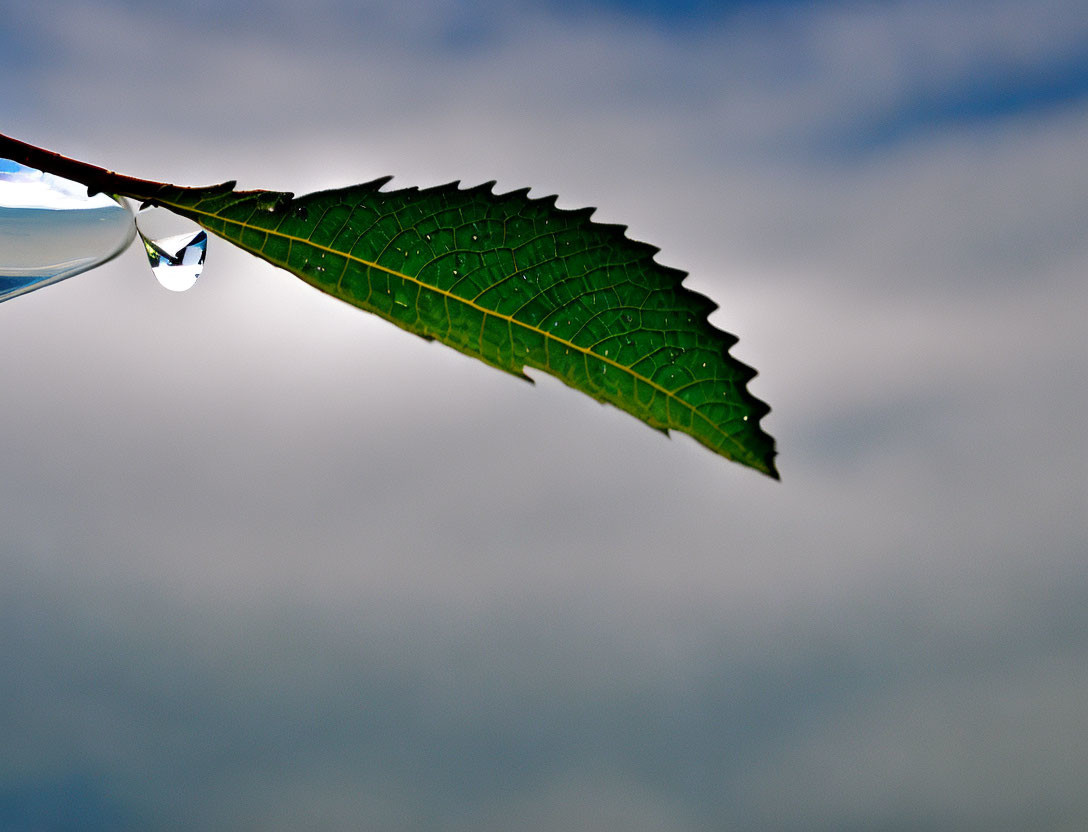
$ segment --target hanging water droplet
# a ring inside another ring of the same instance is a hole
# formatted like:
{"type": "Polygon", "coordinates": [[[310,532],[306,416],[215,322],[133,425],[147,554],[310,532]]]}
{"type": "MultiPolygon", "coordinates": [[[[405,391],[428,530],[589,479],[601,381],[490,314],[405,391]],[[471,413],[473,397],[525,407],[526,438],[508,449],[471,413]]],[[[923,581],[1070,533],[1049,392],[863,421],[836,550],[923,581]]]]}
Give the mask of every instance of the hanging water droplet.
{"type": "Polygon", "coordinates": [[[184,234],[153,241],[143,238],[144,243],[152,270],[160,284],[166,289],[177,292],[187,291],[195,284],[202,270],[206,255],[207,236],[205,231],[201,230],[195,234],[184,234]]]}
{"type": "Polygon", "coordinates": [[[135,233],[132,213],[127,204],[105,194],[88,195],[86,186],[0,158],[0,301],[52,284],[99,266],[121,253],[133,240],[135,233]]]}
{"type": "Polygon", "coordinates": [[[193,222],[160,207],[149,207],[139,210],[136,219],[137,229],[143,242],[153,274],[161,285],[170,291],[183,292],[193,287],[202,272],[206,255],[207,233],[193,222]]]}

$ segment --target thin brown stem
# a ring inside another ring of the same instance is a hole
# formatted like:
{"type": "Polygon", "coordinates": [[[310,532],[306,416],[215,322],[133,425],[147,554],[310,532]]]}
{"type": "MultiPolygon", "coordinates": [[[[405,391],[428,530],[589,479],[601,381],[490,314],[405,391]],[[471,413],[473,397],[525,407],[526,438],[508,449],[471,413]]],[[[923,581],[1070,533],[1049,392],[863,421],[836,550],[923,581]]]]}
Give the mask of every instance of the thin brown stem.
{"type": "Polygon", "coordinates": [[[160,183],[125,176],[103,168],[85,163],[39,147],[0,134],[0,158],[6,158],[36,169],[79,182],[87,186],[90,194],[101,192],[126,196],[136,199],[144,200],[152,198],[160,183]]]}

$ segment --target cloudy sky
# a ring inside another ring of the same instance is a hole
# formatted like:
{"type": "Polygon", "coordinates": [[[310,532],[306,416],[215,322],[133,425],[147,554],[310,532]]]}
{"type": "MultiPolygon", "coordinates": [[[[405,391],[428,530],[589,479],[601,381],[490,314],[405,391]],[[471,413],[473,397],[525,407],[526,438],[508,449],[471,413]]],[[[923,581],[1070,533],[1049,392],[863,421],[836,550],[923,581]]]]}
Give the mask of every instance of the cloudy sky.
{"type": "Polygon", "coordinates": [[[761,372],[750,388],[774,408],[763,426],[778,439],[781,484],[715,456],[684,435],[669,439],[539,373],[533,387],[344,305],[213,238],[201,283],[182,296],[161,290],[137,248],[97,270],[0,306],[0,828],[214,829],[549,830],[1081,830],[1088,820],[1088,450],[1083,430],[1088,411],[1088,23],[1082,0],[676,3],[665,0],[361,3],[2,0],[0,22],[0,132],[133,175],[192,185],[223,181],[302,192],[394,175],[397,186],[497,180],[622,223],[721,305],[711,321],[741,338],[732,353],[761,372]]]}

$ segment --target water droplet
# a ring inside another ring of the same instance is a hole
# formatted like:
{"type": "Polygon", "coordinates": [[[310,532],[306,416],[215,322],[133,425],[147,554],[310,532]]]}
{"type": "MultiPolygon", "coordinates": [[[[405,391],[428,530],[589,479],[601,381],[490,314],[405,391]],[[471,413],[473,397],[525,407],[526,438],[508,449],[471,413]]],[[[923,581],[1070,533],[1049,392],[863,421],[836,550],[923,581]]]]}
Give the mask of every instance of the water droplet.
{"type": "Polygon", "coordinates": [[[183,234],[154,241],[143,239],[152,270],[160,284],[166,289],[177,292],[186,291],[194,286],[202,271],[206,255],[207,236],[205,231],[201,230],[195,234],[183,234]]]}
{"type": "Polygon", "coordinates": [[[135,233],[132,211],[127,204],[104,194],[88,196],[86,186],[0,158],[0,301],[52,284],[99,266],[121,253],[133,240],[135,233]]]}
{"type": "Polygon", "coordinates": [[[274,192],[260,192],[257,197],[257,205],[258,209],[268,212],[273,212],[290,198],[290,195],[274,192]]]}
{"type": "Polygon", "coordinates": [[[163,208],[144,208],[137,213],[137,229],[143,242],[153,273],[160,284],[168,290],[178,292],[186,291],[194,286],[203,269],[206,255],[207,241],[206,232],[190,220],[178,216],[163,208]]]}

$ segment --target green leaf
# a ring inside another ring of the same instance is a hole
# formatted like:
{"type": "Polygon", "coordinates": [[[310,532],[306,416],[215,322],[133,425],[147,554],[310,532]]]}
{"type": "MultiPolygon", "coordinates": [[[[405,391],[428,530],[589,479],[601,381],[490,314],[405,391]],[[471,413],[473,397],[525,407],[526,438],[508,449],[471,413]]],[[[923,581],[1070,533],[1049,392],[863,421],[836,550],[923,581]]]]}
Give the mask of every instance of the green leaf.
{"type": "Polygon", "coordinates": [[[204,188],[186,188],[134,179],[74,163],[57,171],[91,185],[168,208],[335,297],[380,316],[417,335],[438,341],[524,379],[526,366],[545,371],[602,402],[611,403],[658,429],[684,431],[717,453],[776,478],[774,442],[758,424],[769,408],[746,390],[755,371],[727,354],[736,338],[711,326],[706,318],[716,304],[680,285],[686,273],[656,263],[654,247],[626,238],[624,227],[591,222],[592,209],[566,210],[555,208],[555,197],[531,199],[524,190],[495,195],[492,183],[461,190],[456,183],[425,189],[381,190],[389,179],[301,196],[269,191],[234,191],[234,183],[204,188]]]}

